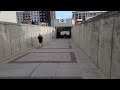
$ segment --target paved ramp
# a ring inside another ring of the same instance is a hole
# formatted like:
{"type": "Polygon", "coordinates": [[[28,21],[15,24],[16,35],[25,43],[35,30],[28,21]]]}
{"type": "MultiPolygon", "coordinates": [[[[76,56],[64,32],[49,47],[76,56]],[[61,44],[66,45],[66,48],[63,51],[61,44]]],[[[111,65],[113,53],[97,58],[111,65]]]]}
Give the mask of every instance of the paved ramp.
{"type": "Polygon", "coordinates": [[[87,55],[79,49],[72,43],[71,39],[56,39],[54,40],[48,44],[44,45],[44,47],[40,48],[38,47],[26,52],[11,58],[10,59],[0,63],[0,78],[10,78],[17,79],[15,78],[37,79],[104,79],[105,77],[101,71],[90,61],[87,55]]]}

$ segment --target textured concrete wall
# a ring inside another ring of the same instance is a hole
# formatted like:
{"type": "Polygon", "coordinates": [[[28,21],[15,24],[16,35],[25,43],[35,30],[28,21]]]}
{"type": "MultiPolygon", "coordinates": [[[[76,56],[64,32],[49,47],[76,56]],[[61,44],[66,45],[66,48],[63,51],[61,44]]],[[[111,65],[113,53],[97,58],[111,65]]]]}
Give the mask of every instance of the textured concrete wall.
{"type": "Polygon", "coordinates": [[[43,43],[48,43],[51,39],[52,41],[52,36],[53,38],[55,34],[52,34],[53,30],[55,33],[55,31],[54,27],[41,26],[35,25],[19,24],[11,23],[7,23],[1,22],[0,25],[0,61],[2,61],[7,58],[13,55],[15,55],[25,51],[32,48],[33,47],[37,47],[39,45],[38,36],[39,34],[43,35],[43,43]]]}
{"type": "Polygon", "coordinates": [[[74,26],[72,29],[72,38],[75,43],[89,56],[90,56],[91,61],[99,67],[97,68],[100,68],[106,76],[107,78],[111,78],[120,79],[120,12],[118,11],[113,11],[111,12],[107,12],[91,19],[89,20],[88,20],[80,25],[74,26]],[[78,43],[79,41],[79,45],[78,43]],[[78,35],[80,36],[77,36],[78,35]]]}
{"type": "Polygon", "coordinates": [[[90,43],[91,41],[90,46],[90,56],[92,61],[93,61],[96,65],[98,61],[97,60],[98,56],[97,58],[98,54],[98,49],[99,35],[99,27],[100,23],[99,22],[101,21],[97,20],[92,22],[90,23],[92,23],[91,32],[91,39],[90,43]]]}
{"type": "Polygon", "coordinates": [[[111,73],[111,77],[114,79],[120,78],[120,14],[116,15],[115,16],[114,25],[113,38],[113,42],[112,49],[113,47],[112,54],[112,64],[111,73]]]}
{"type": "Polygon", "coordinates": [[[100,24],[99,39],[99,44],[98,59],[98,66],[102,69],[104,73],[108,76],[110,75],[110,71],[111,59],[111,42],[112,38],[113,24],[113,17],[111,16],[112,17],[104,18],[100,19],[100,24]]]}
{"type": "Polygon", "coordinates": [[[10,36],[9,29],[7,24],[0,24],[0,60],[6,57],[11,55],[11,49],[10,36]],[[5,28],[5,26],[6,26],[6,27],[5,28]]]}

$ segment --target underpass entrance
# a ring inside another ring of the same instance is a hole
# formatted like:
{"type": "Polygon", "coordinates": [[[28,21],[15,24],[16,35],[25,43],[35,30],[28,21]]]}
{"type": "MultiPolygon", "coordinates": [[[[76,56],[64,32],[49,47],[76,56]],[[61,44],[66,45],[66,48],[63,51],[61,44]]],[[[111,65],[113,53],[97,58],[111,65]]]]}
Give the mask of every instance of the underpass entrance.
{"type": "Polygon", "coordinates": [[[59,38],[71,38],[71,27],[56,27],[56,37],[59,38]]]}

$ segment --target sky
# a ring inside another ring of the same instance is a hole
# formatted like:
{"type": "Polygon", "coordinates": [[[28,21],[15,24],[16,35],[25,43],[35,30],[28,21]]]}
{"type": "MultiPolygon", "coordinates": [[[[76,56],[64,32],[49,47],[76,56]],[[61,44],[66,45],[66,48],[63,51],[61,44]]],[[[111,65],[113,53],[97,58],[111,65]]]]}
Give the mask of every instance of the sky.
{"type": "Polygon", "coordinates": [[[68,19],[72,18],[72,11],[56,11],[56,18],[59,19],[68,19]]]}
{"type": "MultiPolygon", "coordinates": [[[[56,11],[56,18],[59,19],[68,19],[72,18],[72,11],[56,11]]],[[[89,11],[92,12],[99,12],[97,11],[89,11]]]]}

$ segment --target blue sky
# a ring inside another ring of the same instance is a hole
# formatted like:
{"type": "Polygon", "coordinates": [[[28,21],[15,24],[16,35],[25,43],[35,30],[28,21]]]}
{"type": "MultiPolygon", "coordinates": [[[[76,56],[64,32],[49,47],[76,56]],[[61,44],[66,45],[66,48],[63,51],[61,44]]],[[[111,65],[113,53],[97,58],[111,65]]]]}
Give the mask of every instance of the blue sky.
{"type": "MultiPolygon", "coordinates": [[[[72,11],[56,11],[56,18],[59,19],[67,19],[72,18],[72,11]]],[[[89,11],[92,12],[99,12],[97,11],[89,11]]]]}
{"type": "Polygon", "coordinates": [[[59,19],[63,19],[72,18],[72,11],[56,11],[56,18],[59,19]]]}

